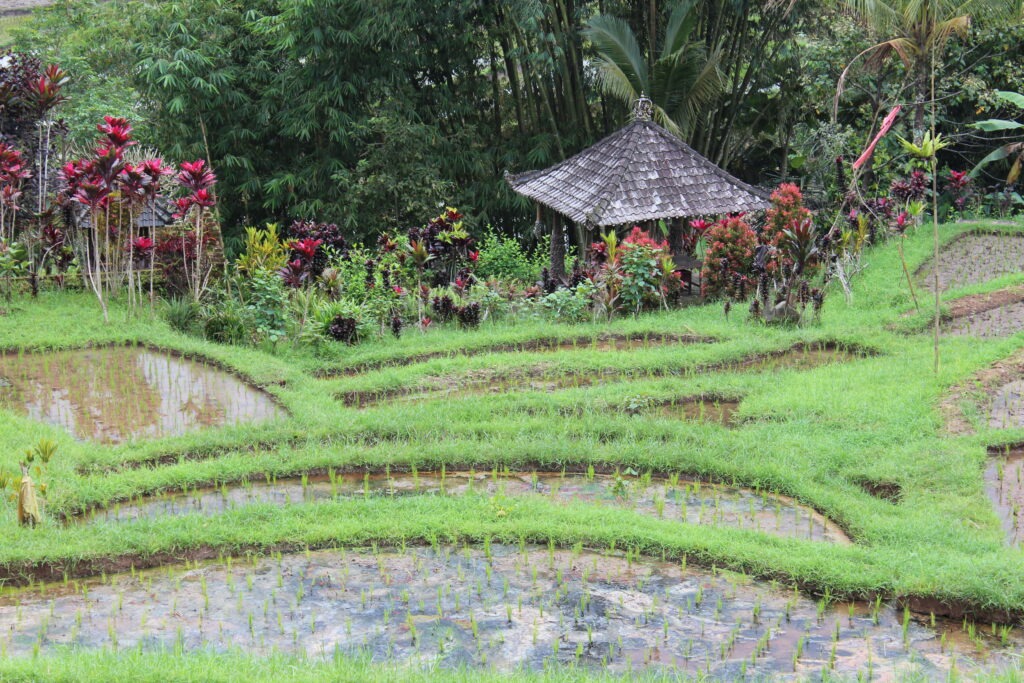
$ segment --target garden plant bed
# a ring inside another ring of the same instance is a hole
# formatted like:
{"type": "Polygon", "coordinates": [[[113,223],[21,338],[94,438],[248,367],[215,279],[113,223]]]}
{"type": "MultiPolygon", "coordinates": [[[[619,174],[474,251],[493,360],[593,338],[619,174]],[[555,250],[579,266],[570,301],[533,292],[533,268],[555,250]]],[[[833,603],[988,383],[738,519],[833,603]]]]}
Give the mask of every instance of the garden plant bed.
{"type": "Polygon", "coordinates": [[[1024,447],[990,447],[990,458],[985,473],[985,485],[986,491],[1006,532],[1008,543],[1019,547],[1024,539],[1024,447]]]}
{"type": "Polygon", "coordinates": [[[127,440],[178,435],[204,427],[230,425],[275,419],[285,414],[267,394],[246,384],[218,368],[173,354],[144,348],[106,346],[80,350],[0,354],[0,407],[22,413],[31,418],[63,427],[77,438],[94,440],[103,443],[119,443],[127,440]]]}
{"type": "Polygon", "coordinates": [[[613,505],[663,519],[676,519],[690,523],[749,529],[778,536],[837,543],[850,543],[844,531],[819,513],[783,495],[671,477],[666,479],[595,474],[591,475],[543,472],[494,473],[426,472],[411,474],[335,474],[229,485],[162,494],[120,503],[71,519],[81,523],[103,520],[118,521],[195,514],[211,516],[245,505],[260,503],[282,505],[357,496],[436,495],[461,495],[472,492],[492,497],[495,501],[529,495],[541,495],[559,503],[613,505]]]}
{"type": "Polygon", "coordinates": [[[157,570],[8,591],[0,599],[1,644],[6,655],[46,654],[59,647],[125,650],[236,648],[255,654],[271,649],[320,659],[342,654],[387,658],[409,667],[480,668],[497,671],[536,670],[557,664],[624,672],[648,667],[693,675],[819,677],[825,672],[883,680],[940,676],[954,665],[968,674],[1004,667],[1019,644],[1011,632],[1002,645],[997,639],[940,619],[934,627],[882,603],[817,603],[795,592],[727,572],[709,571],[615,553],[489,544],[483,548],[410,547],[395,551],[328,550],[239,561],[168,566],[157,570]]]}
{"type": "Polygon", "coordinates": [[[411,355],[393,359],[367,362],[339,368],[323,368],[313,374],[321,378],[358,375],[386,368],[403,367],[438,359],[462,357],[479,354],[571,351],[582,350],[605,351],[617,351],[652,348],[677,344],[713,343],[717,339],[692,335],[642,334],[621,335],[614,334],[603,334],[592,337],[576,337],[568,339],[550,338],[533,339],[519,343],[499,344],[453,351],[442,351],[411,355]]]}
{"type": "Polygon", "coordinates": [[[848,362],[867,355],[855,349],[831,344],[799,345],[773,353],[758,354],[738,360],[691,368],[663,368],[633,371],[609,368],[582,373],[567,374],[545,365],[524,368],[513,373],[482,371],[466,378],[450,377],[435,378],[430,384],[374,390],[365,390],[342,392],[336,396],[347,407],[363,408],[399,398],[410,401],[441,399],[455,396],[501,394],[513,391],[555,391],[563,389],[587,387],[608,380],[678,376],[684,377],[709,372],[772,372],[788,370],[808,370],[834,363],[848,362]]]}
{"type": "MultiPolygon", "coordinates": [[[[990,233],[968,232],[956,238],[940,249],[938,263],[940,292],[983,283],[1001,276],[1024,271],[1024,235],[1007,233],[990,233]]],[[[917,272],[919,284],[925,291],[934,291],[934,281],[935,263],[929,262],[917,272]]]]}

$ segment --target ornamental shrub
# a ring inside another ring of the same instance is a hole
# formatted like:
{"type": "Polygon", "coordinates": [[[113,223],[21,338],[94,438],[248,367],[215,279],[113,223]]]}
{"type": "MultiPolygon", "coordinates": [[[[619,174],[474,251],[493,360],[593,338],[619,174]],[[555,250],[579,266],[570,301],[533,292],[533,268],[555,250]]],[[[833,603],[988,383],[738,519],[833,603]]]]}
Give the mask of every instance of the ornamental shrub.
{"type": "Polygon", "coordinates": [[[538,280],[547,258],[547,245],[542,242],[532,254],[525,249],[519,239],[494,232],[493,228],[488,228],[480,244],[476,275],[485,280],[493,278],[504,280],[514,280],[532,284],[538,280]]]}
{"type": "Polygon", "coordinates": [[[621,277],[619,288],[620,301],[625,309],[635,314],[646,307],[656,307],[661,301],[662,259],[672,257],[667,241],[657,241],[639,227],[634,227],[617,251],[617,256],[621,277]]]}
{"type": "MultiPolygon", "coordinates": [[[[766,212],[766,222],[761,241],[770,247],[763,269],[770,275],[774,275],[780,266],[790,267],[794,264],[785,254],[785,250],[780,248],[786,230],[790,230],[811,220],[812,216],[810,210],[803,206],[803,198],[800,189],[793,183],[782,183],[771,193],[770,200],[772,205],[766,212]]],[[[814,273],[807,273],[808,278],[814,273]]]]}
{"type": "Polygon", "coordinates": [[[757,235],[741,217],[731,217],[720,221],[710,228],[706,234],[707,249],[701,276],[702,295],[709,297],[732,293],[739,281],[746,282],[752,270],[755,251],[758,245],[757,235]]]}

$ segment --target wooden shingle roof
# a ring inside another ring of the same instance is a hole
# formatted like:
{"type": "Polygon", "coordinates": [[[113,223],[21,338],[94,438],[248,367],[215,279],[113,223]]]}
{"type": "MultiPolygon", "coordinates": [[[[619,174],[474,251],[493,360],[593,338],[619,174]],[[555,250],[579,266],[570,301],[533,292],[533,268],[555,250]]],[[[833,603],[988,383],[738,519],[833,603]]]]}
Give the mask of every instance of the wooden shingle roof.
{"type": "Polygon", "coordinates": [[[761,210],[769,206],[768,193],[738,180],[702,156],[678,138],[653,122],[640,118],[576,155],[548,169],[506,176],[507,181],[516,192],[532,199],[577,223],[603,227],[654,220],[761,210]]]}
{"type": "MultiPolygon", "coordinates": [[[[173,202],[166,198],[159,198],[154,202],[145,202],[135,221],[136,228],[162,228],[175,223],[173,216],[176,208],[173,202]]],[[[76,203],[73,208],[74,216],[77,225],[86,227],[91,225],[91,218],[88,210],[85,206],[76,203]]]]}

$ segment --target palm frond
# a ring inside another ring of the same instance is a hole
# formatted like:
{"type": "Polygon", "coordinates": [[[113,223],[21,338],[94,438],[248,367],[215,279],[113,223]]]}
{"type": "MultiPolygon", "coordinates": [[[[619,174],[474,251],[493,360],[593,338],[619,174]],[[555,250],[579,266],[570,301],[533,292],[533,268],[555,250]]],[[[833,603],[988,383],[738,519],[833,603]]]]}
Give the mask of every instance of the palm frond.
{"type": "Polygon", "coordinates": [[[937,48],[941,49],[952,35],[966,36],[970,29],[971,21],[971,17],[967,15],[963,15],[950,18],[944,21],[937,22],[928,36],[928,47],[932,49],[937,48]]]}
{"type": "Polygon", "coordinates": [[[646,91],[648,84],[648,72],[645,58],[634,33],[626,21],[610,15],[600,15],[590,19],[584,32],[585,37],[590,40],[605,66],[602,70],[602,81],[609,82],[608,74],[619,74],[630,84],[634,91],[646,91]],[[607,67],[614,64],[614,68],[607,67]]]}
{"type": "Polygon", "coordinates": [[[866,61],[867,67],[877,69],[894,54],[898,56],[905,66],[910,67],[919,51],[919,47],[910,39],[901,37],[885,41],[871,48],[866,61]]]}
{"type": "Polygon", "coordinates": [[[594,62],[598,75],[602,90],[607,94],[629,106],[637,99],[642,91],[646,93],[649,89],[643,88],[638,88],[618,64],[604,58],[598,58],[594,62]]]}
{"type": "Polygon", "coordinates": [[[658,124],[674,135],[682,138],[683,131],[674,119],[660,106],[654,104],[653,111],[653,118],[658,124]]]}
{"type": "Polygon", "coordinates": [[[696,0],[679,0],[671,12],[665,33],[664,42],[660,59],[666,59],[678,52],[686,45],[693,30],[696,26],[698,18],[698,13],[694,11],[696,4],[696,0]]]}
{"type": "Polygon", "coordinates": [[[652,89],[657,95],[655,102],[664,109],[684,133],[689,130],[703,108],[721,91],[722,79],[718,66],[720,56],[717,50],[708,56],[700,45],[690,44],[669,57],[658,61],[655,65],[652,77],[652,89]]]}
{"type": "Polygon", "coordinates": [[[901,25],[903,14],[896,1],[891,3],[883,0],[844,0],[845,6],[861,17],[873,29],[881,33],[887,33],[892,27],[901,25]]]}

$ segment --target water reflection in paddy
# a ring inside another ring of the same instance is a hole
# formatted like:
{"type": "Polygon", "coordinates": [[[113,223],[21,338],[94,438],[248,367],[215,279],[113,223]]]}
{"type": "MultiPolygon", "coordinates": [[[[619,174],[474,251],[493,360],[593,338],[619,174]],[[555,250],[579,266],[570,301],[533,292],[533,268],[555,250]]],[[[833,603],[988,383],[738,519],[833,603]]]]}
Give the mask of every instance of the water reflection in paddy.
{"type": "Polygon", "coordinates": [[[368,655],[375,661],[414,666],[479,667],[503,671],[575,664],[621,672],[653,667],[729,679],[745,676],[819,677],[822,672],[881,680],[901,680],[913,674],[930,680],[1005,664],[1013,655],[980,630],[968,635],[958,625],[930,627],[882,603],[818,603],[790,589],[731,574],[609,553],[489,544],[481,548],[420,547],[380,552],[330,551],[165,569],[95,581],[8,591],[0,600],[0,648],[5,656],[47,652],[56,647],[195,651],[239,649],[262,657],[273,650],[326,658],[336,652],[368,655]]]}
{"type": "Polygon", "coordinates": [[[205,427],[269,420],[284,414],[268,395],[215,367],[162,352],[132,347],[106,347],[93,349],[42,353],[0,353],[0,409],[11,410],[66,429],[77,438],[115,444],[133,438],[174,436],[205,427]]]}

